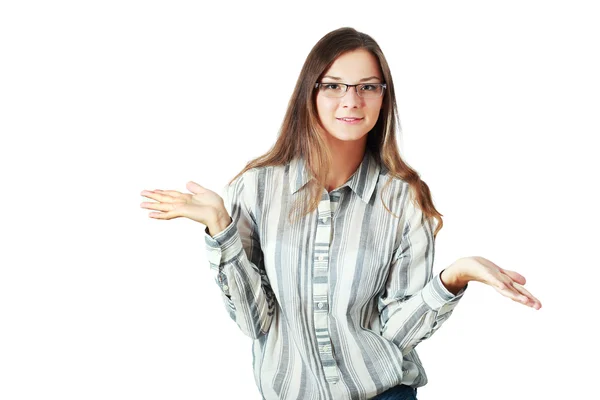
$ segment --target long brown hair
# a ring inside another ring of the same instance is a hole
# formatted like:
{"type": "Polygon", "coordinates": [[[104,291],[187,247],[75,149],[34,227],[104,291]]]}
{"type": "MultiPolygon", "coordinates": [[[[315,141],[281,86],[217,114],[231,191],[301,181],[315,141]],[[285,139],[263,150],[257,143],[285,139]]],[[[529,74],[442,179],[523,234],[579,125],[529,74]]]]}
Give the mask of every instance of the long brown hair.
{"type": "MultiPolygon", "coordinates": [[[[312,49],[306,59],[289,102],[287,110],[276,141],[270,150],[263,155],[252,160],[231,180],[230,184],[249,169],[268,166],[285,165],[296,157],[302,157],[310,168],[314,177],[304,188],[304,199],[301,203],[302,209],[292,208],[292,212],[301,217],[316,209],[321,199],[322,190],[325,186],[331,158],[330,151],[321,133],[325,130],[319,118],[316,107],[317,92],[315,85],[338,57],[347,52],[359,49],[365,49],[371,52],[378,60],[387,87],[379,117],[374,127],[368,134],[366,148],[376,160],[389,171],[390,178],[383,189],[391,183],[393,176],[407,182],[425,217],[437,219],[437,225],[434,232],[434,238],[443,225],[442,216],[434,207],[428,185],[420,177],[400,156],[396,138],[396,127],[400,128],[393,82],[389,66],[380,47],[372,37],[349,27],[345,27],[330,32],[320,39],[312,49]]],[[[391,213],[385,202],[384,207],[391,213]]]]}

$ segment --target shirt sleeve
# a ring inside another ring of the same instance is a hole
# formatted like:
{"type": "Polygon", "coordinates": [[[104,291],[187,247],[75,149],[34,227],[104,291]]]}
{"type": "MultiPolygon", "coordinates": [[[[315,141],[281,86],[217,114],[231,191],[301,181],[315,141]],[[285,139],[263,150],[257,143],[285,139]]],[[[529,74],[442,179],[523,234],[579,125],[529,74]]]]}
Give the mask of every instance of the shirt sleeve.
{"type": "Polygon", "coordinates": [[[394,342],[401,350],[404,356],[413,350],[415,346],[432,335],[449,317],[466,290],[467,284],[455,295],[447,290],[440,279],[441,272],[434,277],[432,275],[434,256],[434,240],[432,223],[411,200],[411,196],[407,196],[406,202],[399,227],[400,243],[393,255],[385,291],[378,301],[382,336],[394,342]]]}
{"type": "Polygon", "coordinates": [[[222,292],[222,298],[230,316],[244,333],[252,338],[257,338],[268,331],[272,320],[275,306],[275,298],[265,271],[263,254],[261,249],[257,225],[251,210],[247,205],[252,203],[251,187],[245,185],[245,173],[223,189],[222,196],[227,210],[232,218],[230,225],[224,230],[213,237],[209,234],[207,226],[205,233],[206,252],[216,281],[222,292]]]}

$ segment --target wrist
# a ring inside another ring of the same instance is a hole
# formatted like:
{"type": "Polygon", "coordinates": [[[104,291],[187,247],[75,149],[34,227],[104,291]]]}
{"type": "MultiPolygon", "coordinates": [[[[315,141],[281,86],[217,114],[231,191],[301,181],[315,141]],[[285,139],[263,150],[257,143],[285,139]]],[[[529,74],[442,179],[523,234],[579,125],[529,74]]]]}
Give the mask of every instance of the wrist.
{"type": "Polygon", "coordinates": [[[218,210],[215,214],[214,218],[213,218],[211,223],[207,224],[208,229],[209,233],[213,237],[227,228],[231,223],[232,219],[229,215],[226,210],[218,210]]]}
{"type": "Polygon", "coordinates": [[[447,290],[455,295],[461,290],[463,289],[468,282],[468,280],[466,280],[461,272],[460,267],[455,263],[450,266],[442,271],[440,275],[440,279],[447,290]]]}

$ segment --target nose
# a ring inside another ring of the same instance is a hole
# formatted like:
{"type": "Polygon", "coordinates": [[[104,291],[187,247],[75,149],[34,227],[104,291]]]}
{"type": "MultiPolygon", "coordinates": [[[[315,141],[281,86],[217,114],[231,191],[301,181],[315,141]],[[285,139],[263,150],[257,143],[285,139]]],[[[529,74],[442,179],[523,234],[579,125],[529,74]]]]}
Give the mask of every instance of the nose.
{"type": "Polygon", "coordinates": [[[357,88],[355,85],[354,87],[350,87],[345,94],[341,99],[341,106],[345,108],[355,108],[359,107],[362,103],[362,98],[358,96],[357,88]]]}

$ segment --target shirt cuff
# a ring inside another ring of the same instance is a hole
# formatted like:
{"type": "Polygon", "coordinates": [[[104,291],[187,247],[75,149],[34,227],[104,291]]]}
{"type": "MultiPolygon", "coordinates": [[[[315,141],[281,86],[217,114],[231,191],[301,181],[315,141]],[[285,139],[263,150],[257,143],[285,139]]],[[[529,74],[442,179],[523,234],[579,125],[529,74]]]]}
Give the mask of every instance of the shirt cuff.
{"type": "Polygon", "coordinates": [[[468,285],[466,285],[455,295],[447,290],[441,280],[441,273],[439,273],[423,288],[422,293],[424,302],[433,310],[438,310],[448,304],[454,304],[458,302],[463,295],[468,285]]]}
{"type": "Polygon", "coordinates": [[[243,249],[242,243],[238,232],[236,224],[232,221],[224,230],[212,237],[208,232],[208,226],[205,230],[205,242],[209,260],[213,264],[217,266],[226,263],[239,256],[239,254],[243,249]]]}
{"type": "Polygon", "coordinates": [[[227,275],[225,273],[225,268],[221,267],[223,250],[222,251],[223,237],[228,235],[228,231],[234,230],[235,223],[231,223],[226,229],[213,237],[209,233],[208,227],[205,228],[205,238],[206,250],[208,257],[210,267],[215,273],[216,282],[221,289],[225,298],[230,306],[231,301],[230,292],[227,275]]]}

